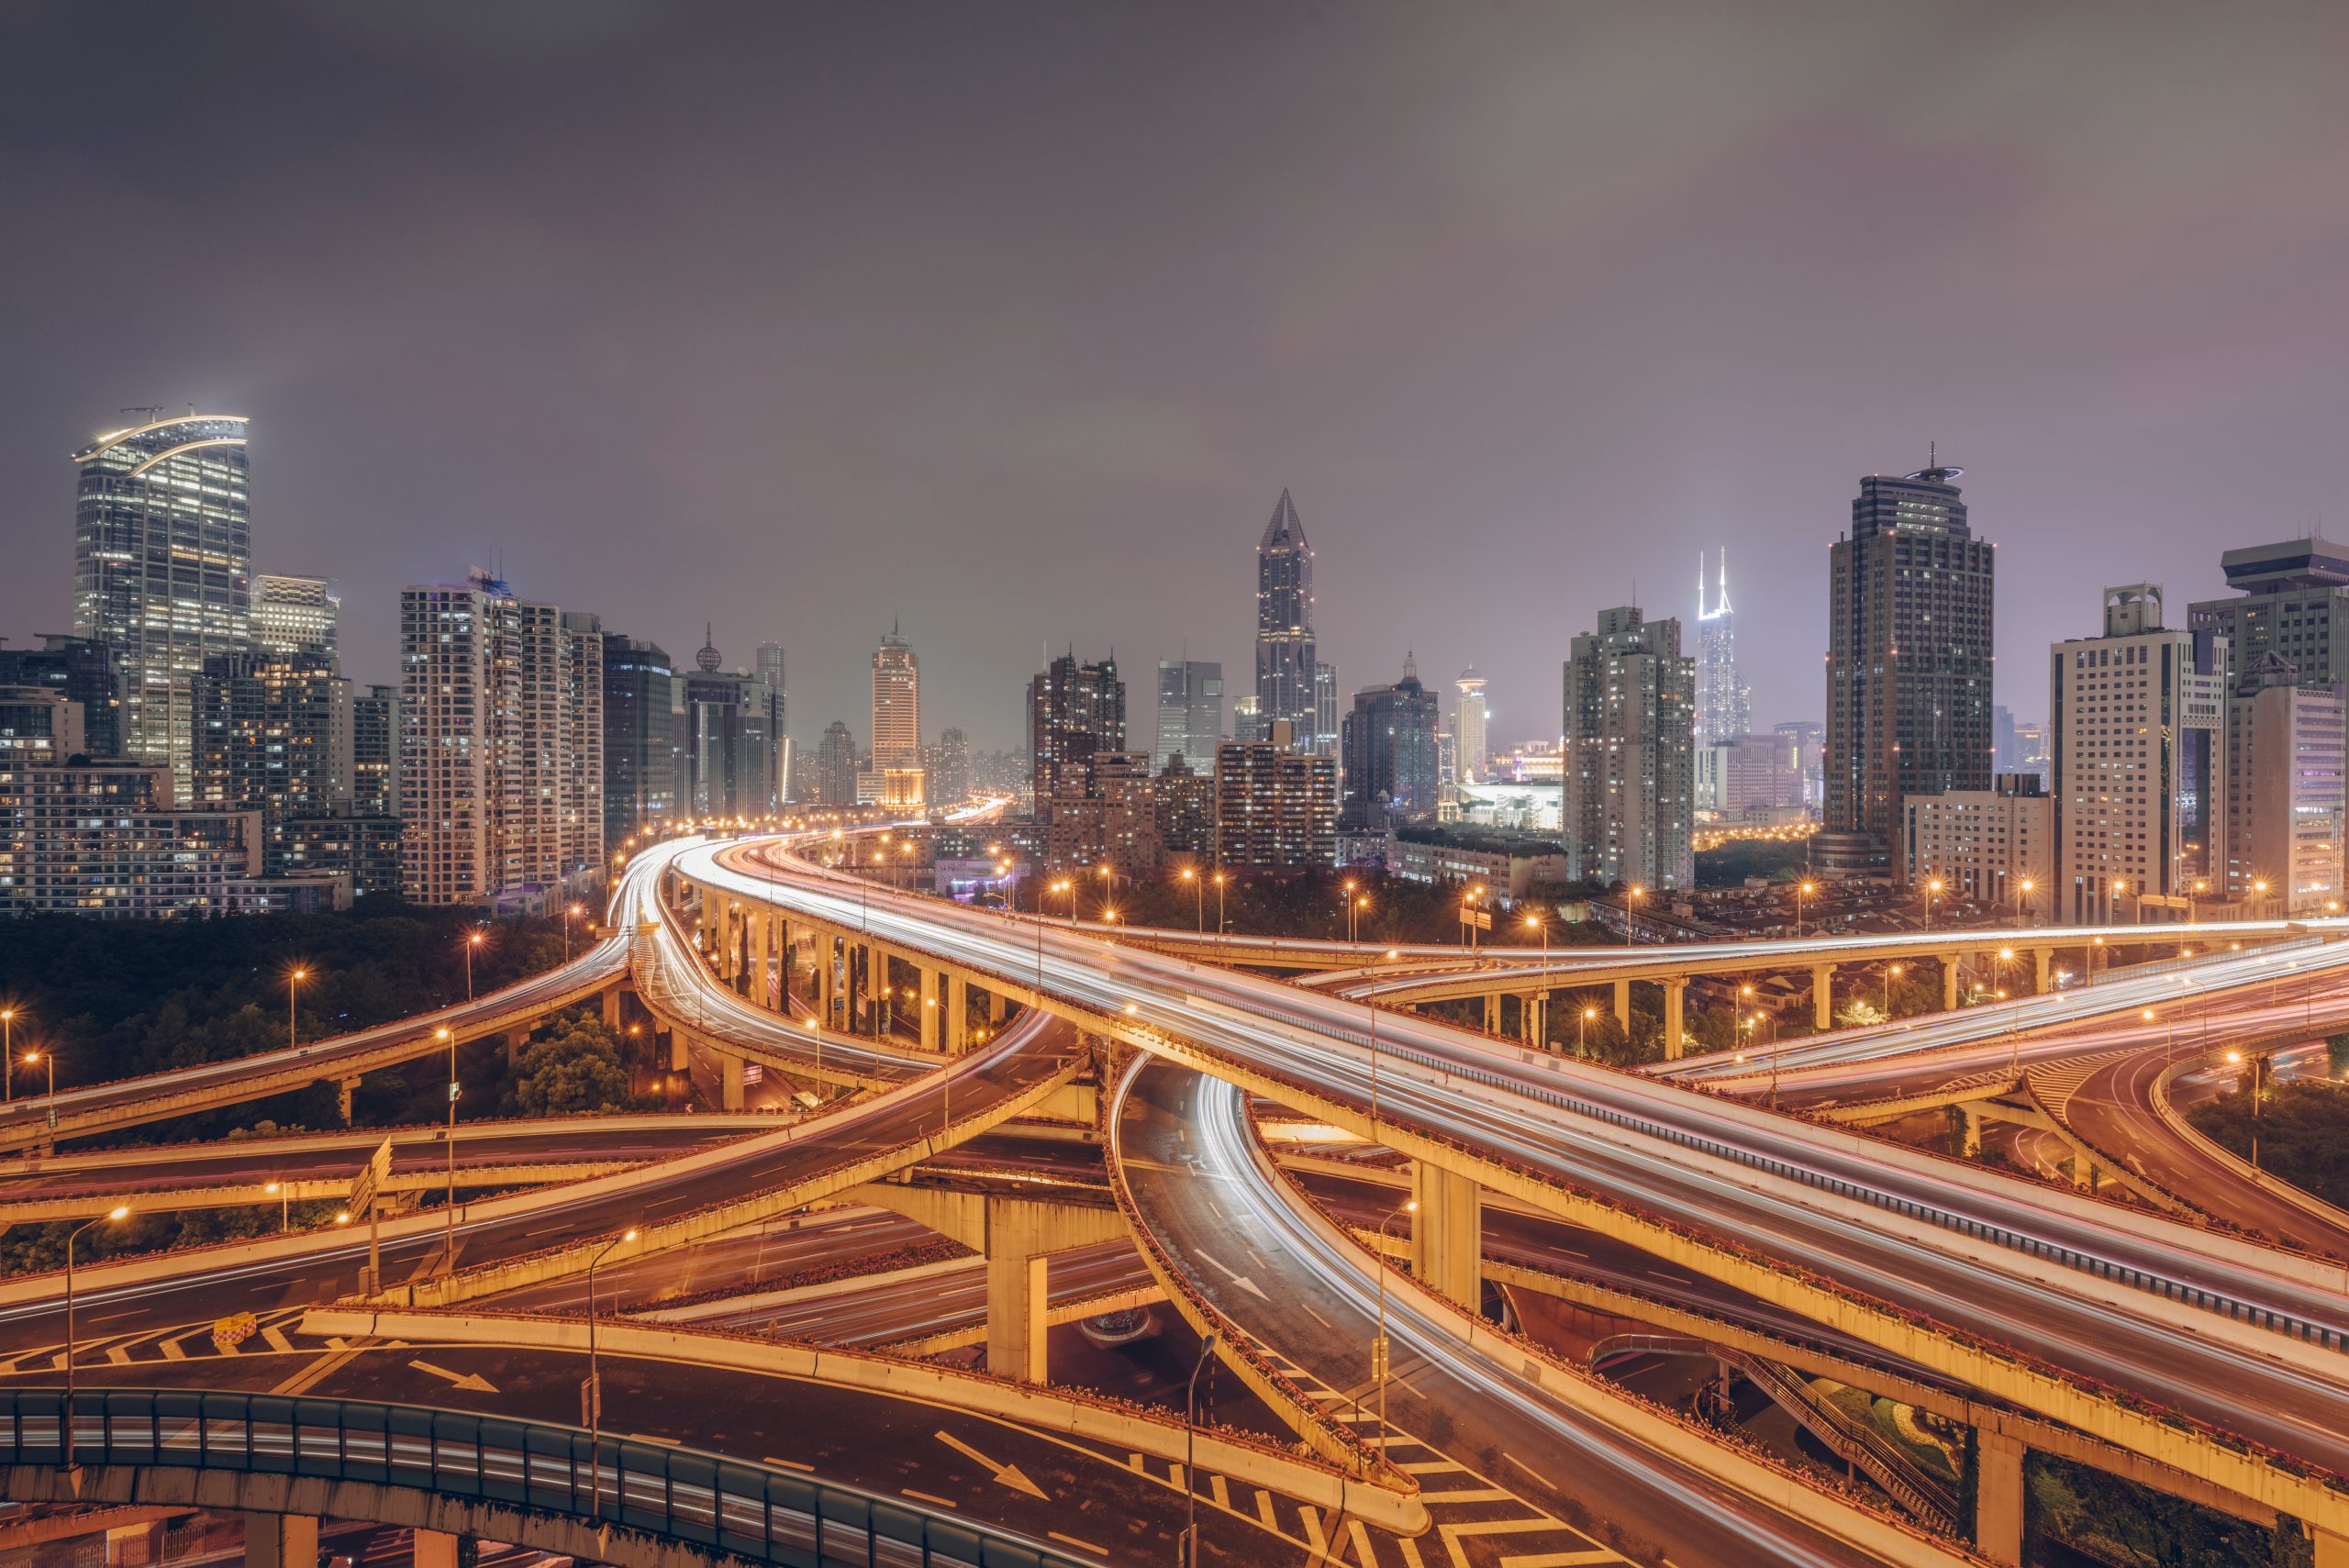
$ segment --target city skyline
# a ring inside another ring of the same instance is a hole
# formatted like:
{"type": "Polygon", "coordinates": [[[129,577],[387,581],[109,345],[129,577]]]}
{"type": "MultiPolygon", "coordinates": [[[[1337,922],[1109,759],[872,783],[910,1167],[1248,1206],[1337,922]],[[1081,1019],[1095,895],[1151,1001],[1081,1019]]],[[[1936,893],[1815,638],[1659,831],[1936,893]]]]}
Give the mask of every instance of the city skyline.
{"type": "MultiPolygon", "coordinates": [[[[2010,556],[1997,700],[2036,717],[2038,650],[2076,631],[2071,607],[2120,525],[2140,544],[2129,571],[2188,602],[2217,589],[2204,532],[2255,513],[2281,538],[2318,520],[2343,348],[2324,255],[2346,221],[2328,159],[2344,108],[2278,112],[2332,50],[2265,33],[2221,49],[2217,17],[2118,31],[2060,17],[1820,9],[1817,27],[1711,11],[1698,51],[1664,27],[1542,17],[1394,17],[1376,44],[1286,12],[1226,20],[1211,64],[1240,73],[1224,111],[1146,87],[1171,60],[1208,70],[1206,28],[1112,17],[948,61],[878,17],[754,18],[724,43],[648,12],[576,20],[525,63],[493,31],[413,17],[150,17],[135,59],[39,6],[5,22],[12,53],[52,61],[16,106],[47,130],[0,173],[27,244],[0,421],[0,493],[25,525],[71,507],[66,456],[139,402],[251,417],[257,571],[328,576],[344,593],[344,665],[355,681],[394,678],[397,586],[476,561],[678,651],[709,617],[794,646],[800,740],[860,712],[872,627],[897,610],[938,655],[930,704],[989,748],[1016,742],[1016,694],[1038,646],[1005,603],[1055,605],[1051,640],[1119,650],[1134,667],[1181,652],[1246,671],[1249,607],[1230,585],[1272,496],[1291,486],[1319,549],[1320,656],[1347,672],[1391,671],[1407,646],[1446,673],[1474,662],[1490,678],[1497,740],[1546,732],[1554,703],[1555,630],[1630,597],[1684,618],[1687,558],[1733,545],[1743,605],[1796,606],[1786,634],[1741,639],[1757,724],[1811,717],[1820,706],[1815,576],[1855,473],[1918,468],[1930,440],[1971,469],[1970,500],[2010,556]],[[151,161],[164,137],[248,149],[229,201],[197,200],[151,161]],[[1654,98],[1705,105],[1662,139],[1630,134],[1609,83],[1645,72],[1654,98]],[[974,215],[941,232],[924,218],[944,122],[974,215]],[[2230,243],[2258,192],[2216,172],[2239,166],[2290,192],[2255,250],[2230,243]],[[127,267],[159,227],[178,236],[177,287],[142,294],[127,267]],[[1850,372],[1926,331],[1936,373],[1880,384],[1850,372]],[[1935,61],[1926,98],[1836,91],[1820,127],[1818,83],[1902,81],[1917,57],[1935,61]],[[1880,222],[1887,193],[1924,189],[1931,225],[1880,222]],[[883,584],[873,563],[923,550],[946,570],[883,584]],[[838,126],[841,162],[796,132],[801,113],[838,126]],[[1368,116],[1403,59],[1439,61],[1368,116]],[[1072,118],[1100,140],[1097,161],[1059,152],[1072,118]],[[1235,298],[1217,256],[1262,259],[1235,298]],[[97,73],[123,86],[101,103],[71,89],[97,73]],[[723,193],[772,186],[793,200],[744,206],[723,193]],[[294,82],[340,83],[330,116],[294,82]]],[[[64,631],[70,543],[29,525],[0,603],[13,642],[64,631]]]]}

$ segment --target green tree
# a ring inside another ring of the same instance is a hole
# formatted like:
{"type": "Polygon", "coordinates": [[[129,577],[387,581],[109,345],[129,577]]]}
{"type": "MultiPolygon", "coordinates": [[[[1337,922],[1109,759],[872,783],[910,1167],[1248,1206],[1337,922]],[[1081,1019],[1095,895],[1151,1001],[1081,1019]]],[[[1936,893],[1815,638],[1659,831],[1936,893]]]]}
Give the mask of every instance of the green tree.
{"type": "Polygon", "coordinates": [[[2269,1084],[2258,1106],[2255,1128],[2252,1098],[2241,1089],[2190,1107],[2186,1113],[2190,1125],[2232,1152],[2249,1159],[2255,1129],[2260,1165],[2264,1170],[2335,1206],[2349,1207],[2349,1088],[2324,1080],[2301,1078],[2269,1084]]]}
{"type": "Polygon", "coordinates": [[[538,1117],[613,1112],[630,1108],[629,1073],[621,1039],[596,1016],[573,1013],[559,1018],[542,1038],[536,1038],[519,1053],[505,1107],[512,1114],[538,1117]]]}

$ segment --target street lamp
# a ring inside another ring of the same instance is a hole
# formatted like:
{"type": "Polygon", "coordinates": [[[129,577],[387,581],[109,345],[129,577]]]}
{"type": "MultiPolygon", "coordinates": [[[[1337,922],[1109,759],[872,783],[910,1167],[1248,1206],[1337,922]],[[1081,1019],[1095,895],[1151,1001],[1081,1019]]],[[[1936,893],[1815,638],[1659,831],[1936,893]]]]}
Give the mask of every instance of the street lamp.
{"type": "Polygon", "coordinates": [[[1637,917],[1638,905],[1646,893],[1642,886],[1635,884],[1627,889],[1627,942],[1635,945],[1639,939],[1637,917]]]}
{"type": "Polygon", "coordinates": [[[287,973],[289,1023],[288,1042],[289,1050],[298,1045],[297,1020],[295,1008],[299,984],[307,978],[307,972],[306,967],[295,967],[287,973]]]}
{"type": "Polygon", "coordinates": [[[1358,917],[1361,910],[1368,906],[1369,900],[1366,895],[1351,897],[1348,905],[1349,925],[1349,944],[1358,942],[1358,917]]]}
{"type": "MultiPolygon", "coordinates": [[[[2117,915],[2118,904],[2128,889],[2129,884],[2127,878],[2114,878],[2112,884],[2115,922],[2117,924],[2117,915]]],[[[2137,906],[2138,920],[2142,922],[2142,898],[2137,906]]]]}
{"type": "Polygon", "coordinates": [[[1898,963],[1889,964],[1885,973],[1885,995],[1884,1015],[1888,1023],[1892,1018],[1890,996],[1892,980],[1904,973],[1904,966],[1898,963]]]}
{"type": "Polygon", "coordinates": [[[565,960],[566,965],[572,960],[572,938],[573,923],[584,912],[581,904],[574,902],[567,906],[564,911],[562,923],[565,960]]]}
{"type": "Polygon", "coordinates": [[[1580,1011],[1578,1018],[1577,1039],[1577,1057],[1586,1059],[1586,1029],[1588,1024],[1596,1016],[1598,1010],[1595,1006],[1586,1005],[1580,1011]]]}
{"type": "Polygon", "coordinates": [[[1180,875],[1182,880],[1194,885],[1195,896],[1195,929],[1200,934],[1204,934],[1203,909],[1204,887],[1194,868],[1186,866],[1181,870],[1180,875]]]}
{"type": "Polygon", "coordinates": [[[1924,926],[1929,931],[1932,928],[1933,904],[1943,893],[1944,885],[1941,878],[1936,877],[1929,880],[1926,885],[1927,894],[1924,926]]]}
{"type": "Polygon", "coordinates": [[[265,1184],[265,1192],[281,1196],[281,1234],[290,1230],[290,1190],[282,1181],[273,1181],[265,1184]]]}
{"type": "Polygon", "coordinates": [[[1219,940],[1225,933],[1226,921],[1225,913],[1225,891],[1228,879],[1225,873],[1219,871],[1212,877],[1219,895],[1219,940]]]}
{"type": "Polygon", "coordinates": [[[75,1461],[73,1410],[74,1397],[75,1310],[74,1304],[74,1248],[80,1235],[99,1223],[121,1221],[128,1217],[128,1207],[117,1206],[101,1217],[86,1221],[69,1234],[66,1253],[65,1305],[66,1308],[66,1340],[64,1350],[65,1389],[64,1430],[61,1446],[62,1469],[72,1470],[75,1461]]]}
{"type": "MultiPolygon", "coordinates": [[[[13,1040],[13,1020],[16,1015],[15,1007],[0,1008],[0,1056],[12,1065],[14,1062],[13,1040]]],[[[6,1103],[13,1103],[13,1064],[6,1073],[6,1103]]]]}
{"type": "Polygon", "coordinates": [[[47,1123],[52,1129],[57,1126],[56,1092],[54,1078],[54,1064],[55,1053],[53,1050],[48,1052],[29,1051],[23,1059],[26,1065],[45,1062],[47,1069],[47,1123]]]}
{"type": "Polygon", "coordinates": [[[1798,940],[1801,940],[1804,934],[1804,917],[1807,899],[1816,893],[1816,884],[1807,880],[1798,884],[1797,891],[1798,915],[1798,940]]]}
{"type": "Polygon", "coordinates": [[[455,1118],[461,1087],[458,1080],[453,1030],[442,1025],[435,1030],[436,1038],[445,1042],[449,1051],[449,1076],[447,1087],[447,1129],[446,1251],[448,1271],[452,1273],[456,1252],[455,1231],[456,1208],[454,1195],[456,1163],[455,1155],[455,1118]]]}
{"type": "Polygon", "coordinates": [[[1380,1244],[1376,1265],[1378,1285],[1376,1335],[1373,1344],[1373,1375],[1377,1385],[1379,1422],[1383,1430],[1386,1424],[1386,1386],[1390,1357],[1390,1348],[1386,1328],[1385,1279],[1387,1268],[1386,1254],[1387,1229],[1396,1218],[1405,1214],[1415,1214],[1420,1205],[1415,1200],[1407,1200],[1391,1210],[1382,1220],[1379,1227],[1380,1244]]]}
{"type": "Polygon", "coordinates": [[[587,1318],[590,1372],[586,1392],[588,1423],[591,1434],[590,1460],[593,1516],[600,1520],[600,1385],[596,1327],[596,1294],[595,1274],[597,1264],[615,1249],[636,1239],[639,1231],[631,1227],[592,1257],[587,1271],[587,1318]]]}
{"type": "Polygon", "coordinates": [[[1199,1377],[1211,1360],[1218,1336],[1210,1331],[1203,1339],[1200,1353],[1189,1380],[1186,1391],[1186,1454],[1185,1469],[1185,1482],[1186,1496],[1186,1520],[1181,1547],[1180,1561],[1183,1568],[1193,1568],[1197,1555],[1195,1437],[1197,1425],[1197,1389],[1199,1377]]]}
{"type": "Polygon", "coordinates": [[[474,951],[481,947],[485,939],[482,931],[477,929],[469,933],[464,943],[464,949],[468,1001],[473,1000],[474,995],[473,961],[474,951]]]}
{"type": "Polygon", "coordinates": [[[2030,896],[2035,890],[2035,884],[2032,879],[2023,878],[2018,884],[2018,929],[2022,929],[2030,924],[2029,908],[2030,896]]]}

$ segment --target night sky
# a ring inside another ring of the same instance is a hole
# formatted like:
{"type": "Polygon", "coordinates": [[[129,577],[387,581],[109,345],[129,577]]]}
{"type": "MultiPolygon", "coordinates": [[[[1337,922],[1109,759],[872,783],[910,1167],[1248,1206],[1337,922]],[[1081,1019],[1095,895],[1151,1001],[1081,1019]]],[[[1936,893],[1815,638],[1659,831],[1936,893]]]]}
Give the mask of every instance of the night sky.
{"type": "Polygon", "coordinates": [[[865,739],[865,660],[896,617],[924,662],[927,729],[961,722],[982,746],[1017,742],[1021,686],[1047,647],[1120,657],[1143,743],[1158,657],[1221,658],[1234,695],[1249,689],[1253,544],[1286,484],[1316,547],[1321,645],[1346,689],[1395,675],[1408,648],[1431,682],[1481,665],[1503,739],[1554,735],[1564,646],[1607,604],[1692,615],[1698,550],[1726,545],[1757,722],[1820,716],[1826,560],[1860,473],[1962,462],[1976,531],[1999,542],[1999,697],[2026,717],[2044,714],[2048,641],[2094,632],[2104,584],[2164,581],[2174,606],[2217,591],[2221,549],[2301,534],[2336,512],[2349,351],[2349,7],[2332,6],[987,5],[130,5],[13,0],[0,15],[1,630],[16,640],[70,626],[72,451],[132,404],[250,415],[255,568],[332,575],[343,595],[347,673],[395,679],[397,589],[496,561],[516,587],[691,657],[707,617],[731,665],[770,638],[789,649],[793,730],[806,745],[835,717],[865,739]]]}

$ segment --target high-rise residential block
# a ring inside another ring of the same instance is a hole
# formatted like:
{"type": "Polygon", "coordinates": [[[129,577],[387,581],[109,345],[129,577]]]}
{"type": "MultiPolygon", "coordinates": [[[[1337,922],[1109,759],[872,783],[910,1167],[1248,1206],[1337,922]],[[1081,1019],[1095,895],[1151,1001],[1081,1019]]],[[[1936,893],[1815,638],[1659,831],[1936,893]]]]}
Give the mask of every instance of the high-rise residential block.
{"type": "Polygon", "coordinates": [[[1316,734],[1316,644],[1313,625],[1312,552],[1288,492],[1285,488],[1259,544],[1256,599],[1255,686],[1259,722],[1265,727],[1286,721],[1300,741],[1316,734]]]}
{"type": "Polygon", "coordinates": [[[603,869],[600,751],[602,727],[601,631],[583,620],[568,625],[559,606],[519,599],[504,582],[478,571],[463,584],[413,586],[402,592],[401,776],[404,877],[407,898],[417,903],[548,906],[603,869]],[[581,750],[596,756],[595,788],[590,792],[581,750]],[[591,641],[596,667],[585,667],[591,641]]]}
{"type": "Polygon", "coordinates": [[[2167,628],[2159,586],[2141,584],[2105,589],[2103,636],[2057,642],[2051,651],[2055,869],[2052,917],[2062,923],[2094,924],[2174,909],[2183,917],[2208,890],[2223,862],[2223,820],[2217,797],[2225,775],[2225,643],[2217,633],[2167,628]]]}
{"type": "Polygon", "coordinates": [[[338,659],[340,599],[330,592],[327,578],[262,573],[254,578],[250,606],[250,642],[255,652],[275,657],[324,659],[331,663],[338,659]]]}
{"type": "Polygon", "coordinates": [[[1418,676],[1415,657],[1408,654],[1401,676],[1393,685],[1366,687],[1356,693],[1352,711],[1342,725],[1342,823],[1348,827],[1373,828],[1400,823],[1431,823],[1437,819],[1442,793],[1442,772],[1438,738],[1442,726],[1440,696],[1427,690],[1418,676]]]}
{"type": "Polygon", "coordinates": [[[2044,917],[2054,898],[2054,803],[2035,773],[2000,773],[1988,790],[1962,790],[1913,797],[1905,805],[1904,855],[1920,880],[1939,880],[1946,895],[2013,910],[2020,917],[2044,917]]]}
{"type": "Polygon", "coordinates": [[[0,684],[0,767],[58,764],[87,752],[82,706],[50,687],[0,684]]]}
{"type": "MultiPolygon", "coordinates": [[[[262,836],[258,811],[174,808],[167,770],[119,760],[14,766],[0,759],[0,914],[67,914],[97,918],[204,918],[271,907],[273,886],[262,880],[262,836]]],[[[300,887],[274,884],[279,906],[304,892],[328,906],[347,900],[329,880],[300,887]]]]}
{"type": "Polygon", "coordinates": [[[1455,679],[1456,696],[1453,727],[1454,771],[1457,781],[1465,784],[1486,783],[1489,766],[1486,680],[1473,665],[1455,679]]]}
{"type": "Polygon", "coordinates": [[[2341,914],[2343,905],[2344,709],[2341,682],[2305,683],[2291,661],[2271,651],[2237,673],[2227,703],[2224,872],[2223,893],[2256,918],[2341,914]]]}
{"type": "Polygon", "coordinates": [[[1033,765],[1032,786],[1037,821],[1047,821],[1070,784],[1082,790],[1089,775],[1090,760],[1097,752],[1125,752],[1127,729],[1126,692],[1113,658],[1092,663],[1081,662],[1071,650],[1033,678],[1030,686],[1029,728],[1033,765]]]}
{"type": "Polygon", "coordinates": [[[1336,863],[1338,818],[1337,764],[1335,758],[1297,751],[1285,727],[1263,740],[1229,740],[1219,747],[1215,781],[1215,861],[1225,871],[1297,872],[1336,863]]]}
{"type": "Polygon", "coordinates": [[[76,454],[75,635],[110,647],[122,682],[121,743],[126,756],[171,770],[170,786],[184,804],[192,777],[194,723],[190,682],[210,657],[244,653],[250,645],[250,582],[246,420],[239,416],[195,416],[156,419],[102,436],[76,454]]]}
{"type": "Polygon", "coordinates": [[[1048,865],[1053,870],[1105,868],[1119,875],[1132,876],[1147,873],[1163,861],[1163,848],[1158,827],[1157,798],[1148,756],[1141,752],[1097,751],[1088,757],[1081,774],[1063,772],[1052,801],[1046,838],[1048,865]]]}
{"type": "Polygon", "coordinates": [[[1824,787],[1825,830],[1813,840],[1813,862],[1829,871],[1887,871],[1898,881],[1914,880],[1900,856],[1906,801],[1910,795],[1988,787],[1992,763],[1990,718],[1995,546],[1974,537],[1956,480],[1964,470],[1937,463],[1901,478],[1873,474],[1861,481],[1849,533],[1831,547],[1824,787]]]}
{"type": "Polygon", "coordinates": [[[1213,773],[1195,770],[1180,751],[1168,755],[1155,783],[1158,833],[1164,853],[1197,862],[1213,854],[1216,815],[1215,781],[1213,773]]]}
{"type": "Polygon", "coordinates": [[[197,807],[260,813],[264,875],[284,874],[283,829],[289,818],[350,813],[354,791],[355,728],[351,684],[336,673],[331,656],[314,651],[282,655],[239,654],[213,658],[190,680],[195,726],[191,801],[197,807]]]}
{"type": "Polygon", "coordinates": [[[942,729],[938,745],[928,765],[929,797],[934,804],[951,809],[961,805],[972,794],[971,751],[966,731],[956,726],[942,729]]]}
{"type": "Polygon", "coordinates": [[[121,727],[122,686],[112,646],[90,639],[48,634],[39,649],[0,649],[0,686],[46,688],[79,707],[80,751],[93,758],[119,759],[124,755],[121,727]]]}
{"type": "Polygon", "coordinates": [[[1678,620],[1648,621],[1635,606],[1600,611],[1595,631],[1575,636],[1564,669],[1562,784],[1562,830],[1571,879],[1611,884],[1623,884],[1656,890],[1687,888],[1694,885],[1694,662],[1682,655],[1678,620]]]}
{"type": "Polygon", "coordinates": [[[1215,749],[1222,737],[1224,685],[1220,663],[1186,660],[1159,662],[1156,742],[1152,755],[1162,765],[1169,756],[1181,755],[1195,772],[1211,772],[1215,749]]]}
{"type": "Polygon", "coordinates": [[[815,803],[834,809],[851,808],[858,805],[859,752],[852,732],[843,721],[834,719],[824,730],[815,754],[815,803]]]}
{"type": "Polygon", "coordinates": [[[395,817],[399,816],[399,687],[372,684],[362,692],[354,692],[352,702],[352,777],[351,813],[356,816],[395,817]]]}
{"type": "Polygon", "coordinates": [[[603,637],[605,843],[614,850],[680,812],[676,775],[677,740],[675,716],[677,677],[669,655],[657,643],[607,631],[603,637]]]}

